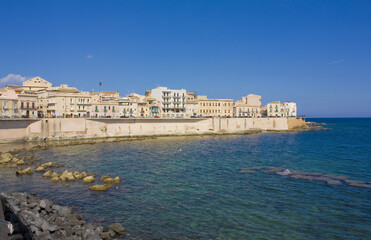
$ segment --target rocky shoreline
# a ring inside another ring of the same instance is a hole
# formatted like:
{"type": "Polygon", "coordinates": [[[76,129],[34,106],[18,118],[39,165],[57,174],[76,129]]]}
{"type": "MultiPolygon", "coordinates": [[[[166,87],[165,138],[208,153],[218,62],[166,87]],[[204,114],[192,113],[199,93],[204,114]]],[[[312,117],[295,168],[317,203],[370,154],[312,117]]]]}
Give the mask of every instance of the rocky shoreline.
{"type": "Polygon", "coordinates": [[[103,226],[86,222],[81,218],[79,214],[73,212],[71,207],[58,205],[47,199],[40,198],[35,194],[2,192],[0,196],[4,211],[5,220],[12,223],[14,231],[11,235],[8,235],[10,240],[46,240],[50,239],[71,240],[93,240],[102,239],[107,240],[122,239],[126,232],[125,228],[120,223],[115,223],[108,226],[103,226]]]}

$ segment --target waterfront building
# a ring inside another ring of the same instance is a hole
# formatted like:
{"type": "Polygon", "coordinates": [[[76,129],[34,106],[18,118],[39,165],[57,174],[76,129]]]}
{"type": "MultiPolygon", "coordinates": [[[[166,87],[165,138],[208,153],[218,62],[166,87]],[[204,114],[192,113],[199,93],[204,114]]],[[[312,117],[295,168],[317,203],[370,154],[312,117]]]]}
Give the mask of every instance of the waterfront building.
{"type": "Polygon", "coordinates": [[[157,87],[157,88],[147,91],[146,92],[146,96],[149,97],[157,99],[160,103],[161,107],[161,116],[167,118],[182,118],[186,117],[186,90],[184,89],[177,90],[173,89],[169,89],[166,87],[157,87]]]}
{"type": "Polygon", "coordinates": [[[148,117],[150,116],[150,112],[149,107],[146,101],[144,102],[138,102],[138,110],[137,108],[138,117],[139,117],[143,118],[148,117]]]}
{"type": "Polygon", "coordinates": [[[239,100],[235,102],[234,110],[234,117],[261,117],[261,95],[249,94],[248,96],[244,97],[243,97],[239,100]]]}
{"type": "Polygon", "coordinates": [[[199,100],[195,99],[191,100],[187,99],[186,102],[186,116],[189,117],[196,117],[198,115],[199,109],[199,100]]]}
{"type": "Polygon", "coordinates": [[[207,99],[207,97],[203,95],[199,96],[198,95],[199,104],[198,113],[197,115],[209,117],[232,117],[233,115],[233,99],[207,99]]]}
{"type": "Polygon", "coordinates": [[[161,117],[161,107],[160,103],[157,99],[148,97],[146,99],[149,110],[149,116],[152,117],[161,117]]]}
{"type": "Polygon", "coordinates": [[[50,87],[43,91],[39,91],[37,103],[38,113],[39,117],[89,117],[91,112],[91,96],[88,92],[80,91],[73,87],[69,87],[67,84],[63,84],[58,87],[50,87]]]}
{"type": "Polygon", "coordinates": [[[285,115],[285,116],[290,117],[297,117],[297,107],[296,103],[288,101],[286,101],[285,103],[284,101],[285,115]]]}
{"type": "Polygon", "coordinates": [[[53,87],[53,84],[40,77],[36,77],[22,83],[22,86],[24,90],[32,91],[36,91],[45,90],[48,88],[53,87]]]}
{"type": "Polygon", "coordinates": [[[118,105],[118,101],[110,100],[101,100],[103,101],[99,102],[92,103],[92,111],[90,116],[94,118],[116,118],[120,116],[118,105]]]}
{"type": "Polygon", "coordinates": [[[14,90],[6,89],[0,89],[0,118],[19,118],[20,116],[18,105],[18,98],[16,93],[14,90]]]}
{"type": "Polygon", "coordinates": [[[273,101],[275,102],[268,103],[267,106],[267,116],[270,117],[283,117],[284,115],[284,108],[282,104],[278,101],[273,101]]]}
{"type": "Polygon", "coordinates": [[[37,102],[38,97],[37,94],[33,93],[29,93],[22,91],[21,93],[17,94],[18,98],[18,108],[20,112],[20,116],[24,118],[33,118],[38,117],[37,106],[36,102],[37,102]]]}
{"type": "Polygon", "coordinates": [[[137,100],[132,98],[126,97],[121,97],[119,98],[118,99],[118,104],[119,116],[122,117],[137,117],[137,113],[138,105],[137,100]]]}
{"type": "Polygon", "coordinates": [[[292,102],[284,102],[282,105],[279,101],[275,101],[267,104],[267,116],[270,117],[295,117],[297,116],[297,112],[296,103],[292,102]]]}

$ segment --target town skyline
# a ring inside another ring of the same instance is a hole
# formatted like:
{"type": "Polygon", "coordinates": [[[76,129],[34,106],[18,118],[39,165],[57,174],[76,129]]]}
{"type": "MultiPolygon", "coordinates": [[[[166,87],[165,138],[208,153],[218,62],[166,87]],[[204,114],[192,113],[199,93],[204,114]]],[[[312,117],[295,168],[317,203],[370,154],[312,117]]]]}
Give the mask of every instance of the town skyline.
{"type": "Polygon", "coordinates": [[[0,26],[5,34],[0,40],[0,81],[5,87],[8,74],[19,75],[18,79],[27,79],[38,76],[51,81],[56,85],[67,84],[86,91],[99,90],[98,83],[103,82],[102,90],[117,90],[124,95],[133,92],[142,93],[146,90],[158,86],[166,86],[173,89],[183,88],[215,98],[230,98],[237,100],[248,93],[263,95],[263,103],[279,100],[297,102],[301,114],[310,117],[371,117],[370,94],[371,85],[369,68],[371,52],[369,45],[371,38],[369,13],[371,9],[371,4],[367,2],[337,1],[304,2],[290,1],[285,2],[267,1],[254,2],[250,1],[195,1],[179,2],[163,1],[159,2],[139,1],[132,2],[70,1],[59,2],[45,1],[2,1],[0,7],[0,26]]]}

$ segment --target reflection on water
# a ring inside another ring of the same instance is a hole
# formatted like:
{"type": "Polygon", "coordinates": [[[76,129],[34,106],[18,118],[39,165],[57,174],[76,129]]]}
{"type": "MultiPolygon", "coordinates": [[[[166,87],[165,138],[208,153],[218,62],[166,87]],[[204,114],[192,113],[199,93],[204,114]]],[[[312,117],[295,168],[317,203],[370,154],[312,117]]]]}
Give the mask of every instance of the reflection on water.
{"type": "Polygon", "coordinates": [[[286,178],[272,174],[242,174],[239,169],[256,166],[273,166],[308,172],[322,172],[348,176],[353,179],[371,182],[371,121],[367,119],[344,120],[340,119],[325,119],[320,121],[332,123],[334,131],[287,133],[271,133],[231,136],[214,136],[170,137],[127,142],[99,143],[92,145],[57,147],[33,153],[40,162],[52,161],[63,164],[63,169],[98,173],[104,175],[118,176],[123,180],[117,187],[104,193],[87,191],[87,186],[78,182],[70,183],[70,187],[65,187],[63,183],[54,183],[37,173],[30,176],[16,177],[13,169],[0,169],[0,178],[2,190],[35,192],[60,204],[81,206],[80,212],[85,218],[97,222],[106,223],[121,222],[133,236],[146,239],[180,238],[203,239],[304,239],[365,239],[371,236],[370,224],[371,220],[371,190],[349,187],[329,186],[323,182],[315,182],[286,178]],[[357,134],[357,139],[350,138],[357,134]]]}

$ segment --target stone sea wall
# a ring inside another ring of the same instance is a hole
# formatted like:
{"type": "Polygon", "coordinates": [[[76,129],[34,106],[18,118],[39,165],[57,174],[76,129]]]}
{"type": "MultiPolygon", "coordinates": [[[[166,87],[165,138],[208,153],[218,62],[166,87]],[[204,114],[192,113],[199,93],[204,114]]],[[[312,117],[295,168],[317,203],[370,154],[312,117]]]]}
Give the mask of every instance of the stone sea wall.
{"type": "Polygon", "coordinates": [[[123,137],[142,136],[171,135],[217,134],[232,133],[240,133],[257,130],[268,131],[287,131],[299,128],[305,125],[305,120],[300,118],[210,118],[200,119],[196,118],[186,119],[89,119],[79,118],[65,119],[51,118],[49,119],[38,119],[0,120],[0,143],[19,141],[53,140],[95,138],[123,137]]]}

